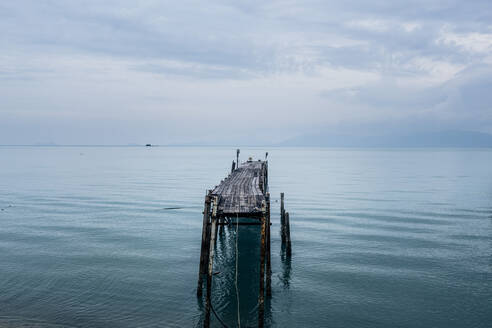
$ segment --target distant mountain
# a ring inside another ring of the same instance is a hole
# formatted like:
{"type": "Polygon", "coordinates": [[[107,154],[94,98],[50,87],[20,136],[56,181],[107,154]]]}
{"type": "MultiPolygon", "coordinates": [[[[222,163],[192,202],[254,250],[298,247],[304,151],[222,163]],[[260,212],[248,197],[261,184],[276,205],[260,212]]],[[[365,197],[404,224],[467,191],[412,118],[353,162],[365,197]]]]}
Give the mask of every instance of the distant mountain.
{"type": "Polygon", "coordinates": [[[369,148],[390,147],[413,148],[425,147],[446,148],[454,147],[475,148],[492,147],[492,135],[478,132],[460,131],[444,131],[442,132],[432,132],[401,135],[367,136],[337,135],[326,133],[304,135],[293,138],[277,144],[279,146],[329,147],[354,147],[369,148]]]}

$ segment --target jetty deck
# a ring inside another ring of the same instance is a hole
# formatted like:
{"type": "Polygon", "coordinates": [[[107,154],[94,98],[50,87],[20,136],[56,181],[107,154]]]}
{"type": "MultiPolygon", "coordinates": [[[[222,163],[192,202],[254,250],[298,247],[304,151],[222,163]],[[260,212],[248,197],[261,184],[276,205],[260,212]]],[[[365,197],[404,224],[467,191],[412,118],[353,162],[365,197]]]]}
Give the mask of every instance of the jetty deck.
{"type": "Polygon", "coordinates": [[[245,217],[258,217],[263,214],[262,209],[266,201],[266,194],[268,190],[268,166],[266,161],[254,161],[250,160],[239,165],[237,169],[232,170],[231,174],[227,177],[217,186],[211,192],[211,196],[216,196],[218,201],[217,206],[217,217],[234,217],[238,216],[245,217]]]}
{"type": "MultiPolygon", "coordinates": [[[[268,169],[267,152],[264,161],[260,160],[254,161],[250,158],[246,162],[236,165],[239,161],[239,150],[237,150],[235,163],[233,160],[230,174],[213,189],[207,191],[204,202],[202,236],[197,289],[197,296],[201,300],[203,283],[206,275],[206,296],[205,317],[203,323],[206,328],[210,327],[210,316],[211,310],[217,316],[212,306],[212,283],[214,274],[213,266],[217,235],[224,233],[224,226],[236,226],[235,238],[237,243],[239,225],[259,225],[260,243],[259,268],[260,280],[258,298],[258,327],[264,327],[265,293],[267,298],[271,298],[271,278],[272,272],[271,268],[270,213],[270,195],[268,189],[268,169]]],[[[285,229],[283,225],[288,225],[288,214],[284,210],[282,192],[281,197],[281,215],[282,233],[286,232],[290,235],[290,229],[285,229]]],[[[290,249],[290,237],[287,245],[290,249]]],[[[236,252],[236,266],[238,254],[236,252]]],[[[284,236],[281,243],[284,244],[284,236]]],[[[287,254],[291,254],[288,249],[287,254]]]]}

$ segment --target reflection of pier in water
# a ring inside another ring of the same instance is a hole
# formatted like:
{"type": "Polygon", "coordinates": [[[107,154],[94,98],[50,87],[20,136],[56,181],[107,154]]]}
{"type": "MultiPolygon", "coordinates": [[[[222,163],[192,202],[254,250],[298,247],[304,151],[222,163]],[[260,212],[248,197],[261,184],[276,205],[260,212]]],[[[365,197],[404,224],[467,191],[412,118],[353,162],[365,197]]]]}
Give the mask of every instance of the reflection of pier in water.
{"type": "MultiPolygon", "coordinates": [[[[206,195],[203,216],[202,243],[197,294],[199,298],[199,307],[204,308],[201,302],[203,278],[206,274],[207,291],[203,325],[209,328],[211,317],[209,313],[213,312],[219,321],[236,322],[241,318],[241,326],[253,326],[255,316],[259,327],[271,321],[270,299],[271,295],[270,207],[270,196],[268,192],[268,161],[254,161],[250,159],[238,166],[233,162],[231,174],[206,195]],[[239,309],[237,300],[240,296],[239,309]],[[212,305],[212,291],[214,296],[212,305]],[[214,256],[216,261],[214,269],[214,256]]],[[[290,232],[288,214],[284,210],[282,193],[281,220],[282,244],[287,246],[283,256],[287,259],[285,272],[282,280],[287,287],[290,274],[290,232]]]]}
{"type": "MultiPolygon", "coordinates": [[[[241,325],[243,327],[253,327],[257,325],[258,319],[258,307],[260,268],[257,264],[260,252],[260,227],[256,226],[244,226],[239,228],[238,239],[238,247],[239,253],[237,266],[238,270],[238,289],[240,297],[239,306],[241,325]]],[[[219,233],[216,248],[216,254],[214,264],[213,293],[213,308],[225,323],[233,328],[238,321],[238,312],[235,283],[236,265],[235,254],[236,256],[236,228],[235,222],[225,228],[223,233],[219,233]]],[[[264,304],[264,319],[267,326],[271,319],[270,299],[267,297],[264,304]]]]}
{"type": "Polygon", "coordinates": [[[291,264],[292,260],[291,256],[292,255],[287,252],[287,246],[284,244],[282,244],[281,249],[280,255],[281,259],[282,269],[281,275],[279,277],[283,284],[286,289],[290,286],[291,270],[291,264]]]}

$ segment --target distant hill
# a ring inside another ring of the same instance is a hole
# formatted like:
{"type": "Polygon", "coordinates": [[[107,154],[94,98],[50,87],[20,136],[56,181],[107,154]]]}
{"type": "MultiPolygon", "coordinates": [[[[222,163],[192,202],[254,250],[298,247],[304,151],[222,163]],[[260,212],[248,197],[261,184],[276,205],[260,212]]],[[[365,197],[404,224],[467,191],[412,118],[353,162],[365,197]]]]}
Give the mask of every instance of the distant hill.
{"type": "Polygon", "coordinates": [[[400,135],[366,136],[337,135],[326,133],[304,135],[293,138],[277,144],[279,146],[329,147],[353,147],[370,148],[387,147],[416,148],[433,147],[440,148],[438,147],[448,148],[452,147],[475,148],[492,147],[492,135],[478,132],[460,131],[446,131],[442,132],[431,132],[414,134],[400,135]]]}

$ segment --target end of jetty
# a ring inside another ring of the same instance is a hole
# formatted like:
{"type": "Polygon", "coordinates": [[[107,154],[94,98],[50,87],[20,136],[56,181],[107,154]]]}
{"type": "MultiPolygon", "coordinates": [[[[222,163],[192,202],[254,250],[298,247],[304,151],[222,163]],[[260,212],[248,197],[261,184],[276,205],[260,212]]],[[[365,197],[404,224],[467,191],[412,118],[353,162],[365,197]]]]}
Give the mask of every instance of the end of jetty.
{"type": "MultiPolygon", "coordinates": [[[[206,289],[207,287],[204,327],[209,327],[210,323],[211,297],[211,289],[212,285],[214,252],[217,237],[218,227],[231,224],[231,218],[235,219],[237,225],[260,225],[261,240],[259,261],[260,269],[260,280],[258,302],[258,327],[264,327],[264,305],[265,297],[271,297],[271,248],[270,229],[271,225],[270,216],[270,195],[268,189],[268,169],[267,152],[264,160],[253,161],[251,157],[245,162],[239,164],[239,148],[236,154],[236,162],[232,162],[231,173],[215,188],[206,192],[204,205],[201,250],[197,294],[198,298],[202,296],[203,282],[205,275],[207,280],[206,289]],[[252,218],[258,220],[252,222],[252,218]],[[245,222],[245,218],[250,219],[245,222]]],[[[291,251],[289,216],[284,207],[284,194],[281,193],[281,225],[282,243],[286,246],[287,254],[290,255],[291,251]]]]}

